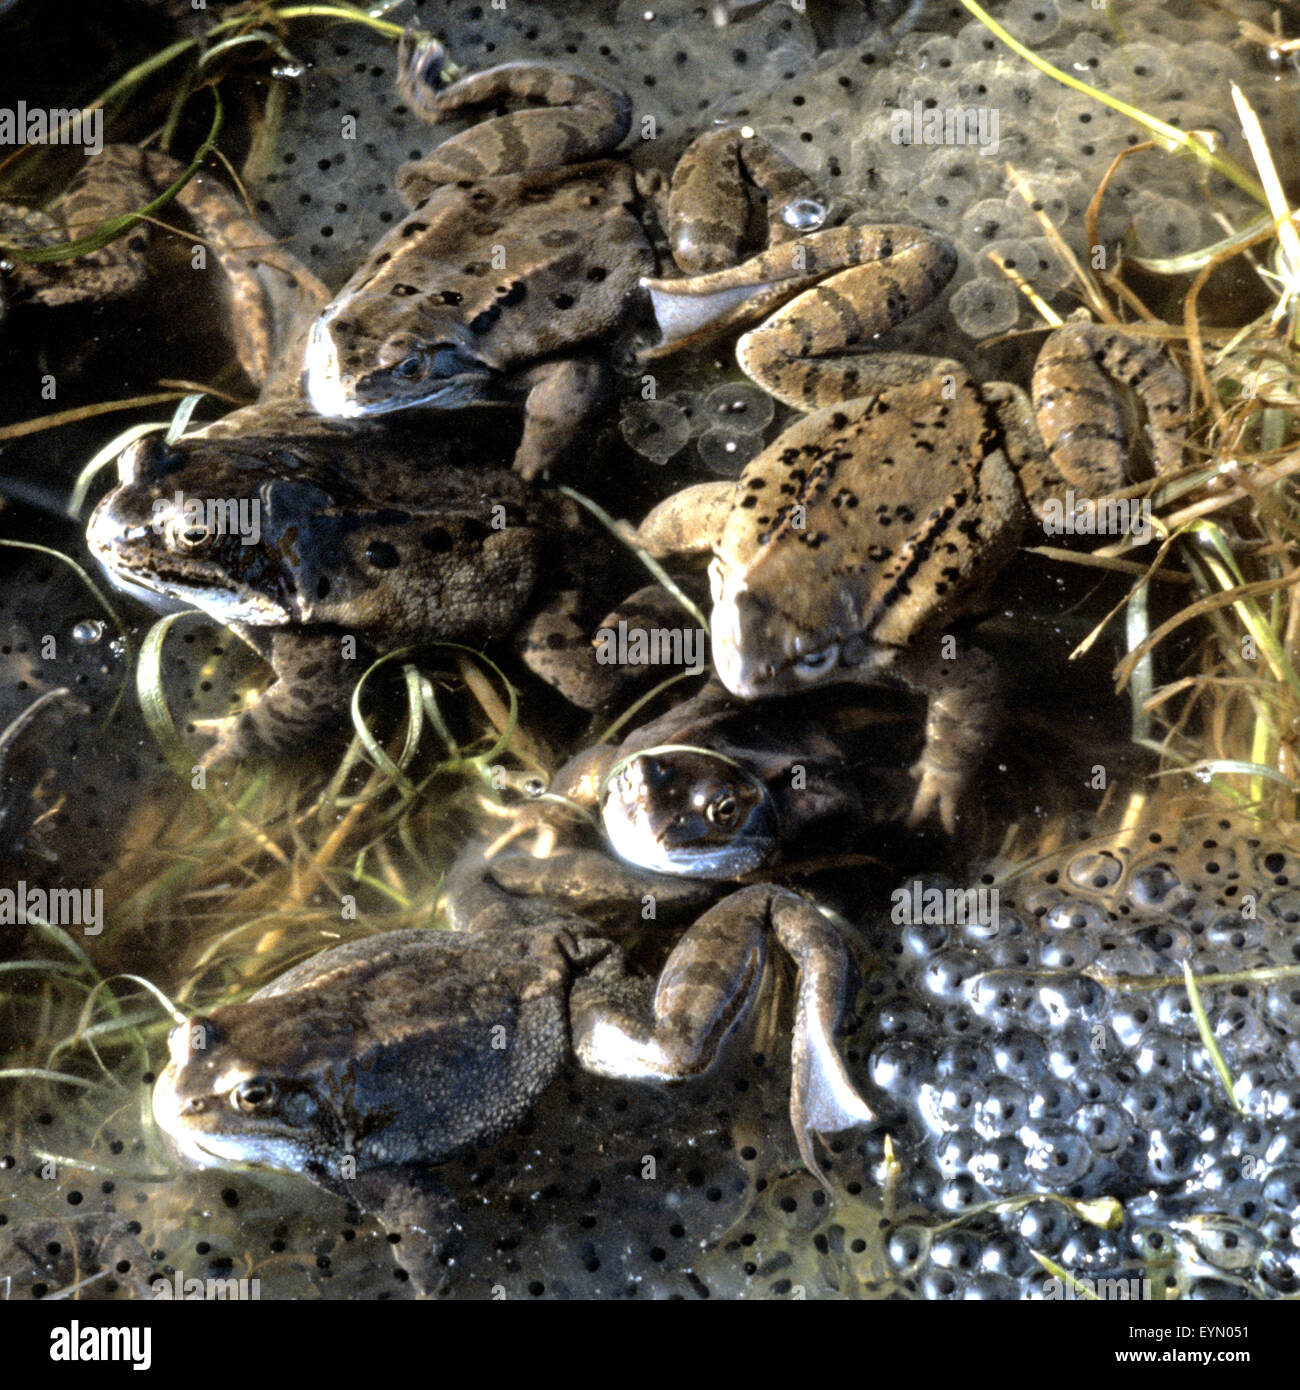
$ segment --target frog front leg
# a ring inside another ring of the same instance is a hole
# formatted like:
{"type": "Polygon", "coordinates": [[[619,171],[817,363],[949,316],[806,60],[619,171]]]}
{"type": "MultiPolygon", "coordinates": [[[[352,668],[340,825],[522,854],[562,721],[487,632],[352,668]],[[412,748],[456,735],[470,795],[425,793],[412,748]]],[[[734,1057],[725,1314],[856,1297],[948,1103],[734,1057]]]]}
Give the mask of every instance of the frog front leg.
{"type": "Polygon", "coordinates": [[[312,632],[242,628],[239,632],[272,664],[277,678],[250,703],[229,717],[194,722],[195,729],[216,739],[200,761],[208,768],[225,758],[277,758],[308,745],[313,738],[345,720],[352,686],[363,668],[344,656],[343,634],[336,632],[312,632]]]}
{"type": "Polygon", "coordinates": [[[995,662],[980,647],[957,647],[951,634],[920,640],[900,652],[880,676],[928,697],[924,745],[911,773],[919,780],[908,821],[914,827],[936,811],[947,834],[955,833],[958,808],[971,776],[983,761],[1002,722],[1001,679],[995,662]]]}
{"type": "Polygon", "coordinates": [[[831,1133],[874,1121],[874,1113],[853,1085],[833,1040],[855,992],[857,973],[849,948],[831,925],[808,901],[785,889],[760,884],[736,892],[701,917],[674,948],[655,983],[610,979],[606,969],[575,982],[569,1002],[574,1054],[585,1069],[607,1077],[664,1083],[686,1080],[710,1070],[729,1035],[741,1025],[764,989],[770,938],[772,934],[797,966],[790,1117],[802,1159],[809,1170],[825,1182],[813,1145],[813,1133],[831,1133]]]}
{"type": "Polygon", "coordinates": [[[517,384],[524,393],[524,430],[512,464],[514,471],[529,480],[542,476],[550,466],[560,460],[582,434],[584,425],[608,397],[612,383],[612,374],[606,365],[592,358],[572,357],[542,363],[519,374],[517,384]]]}

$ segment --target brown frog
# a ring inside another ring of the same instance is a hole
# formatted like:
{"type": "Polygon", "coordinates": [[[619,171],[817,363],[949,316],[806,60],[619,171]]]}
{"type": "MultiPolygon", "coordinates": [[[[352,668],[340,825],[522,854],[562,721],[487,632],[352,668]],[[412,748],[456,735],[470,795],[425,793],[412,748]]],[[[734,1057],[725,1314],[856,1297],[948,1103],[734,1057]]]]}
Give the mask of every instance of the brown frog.
{"type": "Polygon", "coordinates": [[[0,263],[7,297],[54,308],[113,299],[138,291],[149,272],[150,225],[140,215],[157,211],[171,195],[177,208],[187,215],[220,265],[230,328],[241,364],[256,383],[268,383],[271,395],[291,390],[299,369],[285,360],[301,353],[300,341],[291,353],[286,345],[305,331],[309,321],[328,296],[324,286],[273,241],[218,179],[200,168],[185,182],[186,167],[163,152],[110,144],[84,164],[48,212],[0,204],[0,240],[33,250],[84,237],[121,218],[136,218],[103,247],[71,258],[33,264],[17,258],[0,263]],[[294,318],[299,310],[308,314],[304,322],[294,318]]]}
{"type": "MultiPolygon", "coordinates": [[[[205,726],[218,737],[204,761],[230,756],[275,756],[300,748],[317,732],[345,716],[352,690],[370,655],[408,644],[446,640],[478,647],[509,637],[527,665],[579,708],[599,708],[645,672],[602,663],[590,637],[611,591],[625,591],[626,553],[566,496],[510,472],[496,437],[431,438],[427,432],[360,421],[326,422],[279,405],[242,412],[169,444],[154,436],[137,441],[118,459],[119,483],[98,504],[87,527],[87,546],[119,586],[155,602],[160,598],[199,608],[235,630],[272,664],[278,678],[237,715],[205,726]]],[[[605,623],[650,621],[670,601],[660,590],[635,592],[605,623]]]]}
{"type": "MultiPolygon", "coordinates": [[[[156,178],[160,166],[151,164],[150,155],[129,146],[108,146],[84,164],[48,212],[7,203],[0,204],[0,244],[16,250],[40,250],[87,235],[112,218],[149,203],[157,195],[156,178]]],[[[24,299],[49,307],[115,298],[136,289],[144,280],[150,229],[143,222],[98,250],[70,260],[31,263],[15,257],[0,262],[6,299],[24,299]]]]}
{"type": "MultiPolygon", "coordinates": [[[[918,750],[919,734],[904,708],[875,691],[852,694],[827,688],[753,705],[731,694],[715,679],[692,697],[632,731],[619,745],[597,745],[582,751],[553,776],[546,801],[520,816],[519,828],[540,828],[556,816],[555,798],[598,816],[606,842],[629,865],[658,873],[713,880],[735,880],[774,870],[810,872],[817,867],[894,854],[893,831],[908,805],[908,769],[918,750]]],[[[854,892],[862,892],[862,867],[856,870],[854,892]]]]}
{"type": "MultiPolygon", "coordinates": [[[[739,340],[742,365],[782,399],[810,410],[747,466],[736,481],[698,485],[661,504],[642,523],[638,538],[655,554],[710,552],[714,665],[727,688],[749,699],[832,682],[895,683],[927,695],[929,710],[912,820],[936,811],[951,831],[963,787],[988,746],[1000,711],[995,668],[978,648],[961,650],[946,627],[978,607],[993,580],[1014,554],[1031,511],[1042,518],[1075,487],[1089,499],[1125,485],[1135,441],[1114,384],[1131,387],[1148,411],[1152,454],[1159,471],[1177,466],[1185,427],[1188,388],[1179,371],[1158,349],[1110,328],[1073,323],[1048,337],[1035,368],[1032,409],[1022,390],[1007,384],[979,385],[959,363],[890,353],[865,359],[853,350],[861,331],[851,331],[847,351],[836,276],[779,311],[799,346],[793,353],[764,341],[766,324],[739,340]]],[[[891,310],[870,325],[887,327],[891,310]]]]}
{"type": "Polygon", "coordinates": [[[947,280],[955,263],[951,246],[903,228],[840,228],[808,237],[830,214],[805,175],[763,140],[733,128],[707,132],[692,143],[676,166],[663,210],[653,178],[640,184],[624,163],[606,159],[628,133],[632,107],[626,95],[591,78],[535,64],[507,63],[435,90],[442,50],[408,45],[400,61],[403,94],[414,110],[434,121],[499,102],[527,103],[528,109],[489,119],[444,142],[428,157],[401,170],[398,187],[413,210],[388,232],[320,316],[306,348],[306,392],[317,410],[328,416],[359,416],[423,406],[453,408],[475,403],[524,400],[525,428],[514,466],[531,478],[554,461],[573,437],[596,395],[601,375],[591,349],[626,322],[646,286],[674,348],[699,336],[701,314],[712,337],[743,317],[756,318],[806,286],[805,259],[813,255],[812,280],[860,262],[895,262],[889,274],[908,280],[912,307],[947,280]],[[664,220],[675,266],[708,282],[708,294],[683,310],[681,298],[660,292],[665,282],[645,278],[655,266],[649,227],[664,220]],[[766,199],[768,256],[735,266],[748,219],[751,187],[766,199]]]}

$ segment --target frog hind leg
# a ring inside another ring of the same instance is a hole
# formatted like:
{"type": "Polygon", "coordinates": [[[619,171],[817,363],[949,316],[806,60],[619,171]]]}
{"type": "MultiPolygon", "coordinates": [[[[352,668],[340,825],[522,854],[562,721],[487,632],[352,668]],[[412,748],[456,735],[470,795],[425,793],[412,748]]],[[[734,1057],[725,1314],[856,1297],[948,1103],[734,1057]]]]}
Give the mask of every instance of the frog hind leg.
{"type": "MultiPolygon", "coordinates": [[[[783,403],[805,411],[862,395],[861,383],[872,378],[873,363],[863,352],[877,336],[900,324],[935,299],[955,270],[955,252],[947,241],[913,229],[853,228],[844,230],[873,235],[860,237],[861,260],[809,287],[739,339],[736,350],[737,361],[746,375],[783,403]]],[[[789,254],[793,242],[771,254],[789,254]]]]}
{"type": "Polygon", "coordinates": [[[348,707],[348,697],[360,666],[345,658],[342,634],[276,630],[267,643],[263,633],[250,629],[246,638],[271,661],[277,678],[251,702],[229,717],[193,722],[198,732],[216,737],[200,762],[206,768],[226,758],[278,757],[302,748],[323,731],[343,721],[348,707]]]}
{"type": "Polygon", "coordinates": [[[858,974],[856,963],[841,935],[813,905],[793,892],[776,890],[769,909],[776,938],[797,966],[798,979],[792,1045],[791,1121],[805,1166],[826,1186],[826,1179],[815,1157],[812,1133],[833,1133],[876,1122],[875,1113],[855,1088],[834,1040],[857,992],[858,974]]]}
{"type": "Polygon", "coordinates": [[[737,127],[728,127],[703,133],[690,143],[673,171],[667,202],[668,233],[674,261],[688,276],[736,265],[749,216],[748,180],[766,197],[769,245],[776,245],[821,226],[828,214],[828,205],[817,197],[813,181],[762,137],[745,137],[737,127]]]}
{"type": "Polygon", "coordinates": [[[825,1181],[813,1147],[813,1132],[834,1132],[875,1120],[874,1114],[853,1086],[833,1039],[854,989],[856,970],[846,944],[815,908],[788,890],[758,884],[735,892],[698,919],[677,944],[655,982],[610,978],[610,960],[576,983],[569,999],[574,1054],[587,1071],[621,1079],[668,1083],[703,1075],[715,1062],[727,1037],[742,1023],[764,988],[770,933],[794,959],[798,972],[793,1049],[794,1063],[790,1113],[801,1156],[811,1172],[825,1181]]]}
{"type": "Polygon", "coordinates": [[[630,130],[632,107],[626,94],[599,81],[568,71],[525,62],[503,64],[466,77],[439,91],[435,85],[437,64],[430,63],[431,46],[418,44],[408,35],[403,38],[398,59],[400,95],[417,115],[436,123],[458,113],[509,102],[526,103],[528,108],[486,120],[448,139],[423,159],[403,167],[398,176],[399,193],[412,206],[438,185],[462,179],[478,179],[506,173],[518,174],[597,159],[615,149],[630,130]]]}
{"type": "Polygon", "coordinates": [[[610,394],[611,374],[605,365],[592,358],[572,357],[541,364],[520,374],[519,384],[525,392],[524,411],[524,430],[512,464],[514,470],[527,480],[539,477],[562,458],[580,434],[584,424],[610,394]]]}
{"type": "MultiPolygon", "coordinates": [[[[285,249],[249,214],[241,201],[219,181],[200,169],[176,196],[176,202],[189,216],[218,262],[223,278],[228,321],[240,363],[264,397],[293,394],[301,369],[306,333],[331,296],[323,283],[285,249]]],[[[151,151],[146,157],[155,188],[160,191],[180,176],[184,167],[168,157],[151,151]]]]}
{"type": "MultiPolygon", "coordinates": [[[[130,145],[107,145],[95,159],[87,161],[70,182],[58,201],[58,220],[17,206],[1,205],[6,235],[29,244],[35,238],[44,246],[64,240],[88,236],[105,222],[147,204],[157,194],[148,177],[143,153],[130,145]]],[[[46,264],[16,263],[11,276],[28,299],[45,307],[100,301],[129,293],[144,280],[150,236],[148,226],[140,222],[101,248],[69,260],[46,264]]]]}
{"type": "Polygon", "coordinates": [[[934,300],[956,268],[956,249],[943,237],[910,226],[883,225],[832,228],[791,239],[731,268],[680,279],[644,279],[662,340],[642,355],[645,360],[710,342],[734,329],[757,323],[737,341],[736,358],[747,375],[775,397],[801,409],[854,395],[863,352],[872,340],[934,300]]]}
{"type": "Polygon", "coordinates": [[[1176,469],[1181,461],[1188,414],[1188,384],[1180,371],[1160,348],[1103,325],[1076,322],[1057,330],[1046,339],[1038,357],[1032,378],[1032,400],[1037,423],[1054,468],[1065,481],[1095,493],[1111,493],[1128,485],[1131,480],[1128,464],[1133,445],[1122,400],[1113,387],[1117,385],[1131,390],[1146,409],[1152,458],[1158,474],[1176,469]]]}
{"type": "Polygon", "coordinates": [[[566,588],[557,593],[527,620],[516,636],[515,645],[523,662],[532,672],[579,709],[598,710],[613,699],[621,682],[618,668],[600,663],[591,635],[581,620],[582,596],[579,590],[566,588]]]}

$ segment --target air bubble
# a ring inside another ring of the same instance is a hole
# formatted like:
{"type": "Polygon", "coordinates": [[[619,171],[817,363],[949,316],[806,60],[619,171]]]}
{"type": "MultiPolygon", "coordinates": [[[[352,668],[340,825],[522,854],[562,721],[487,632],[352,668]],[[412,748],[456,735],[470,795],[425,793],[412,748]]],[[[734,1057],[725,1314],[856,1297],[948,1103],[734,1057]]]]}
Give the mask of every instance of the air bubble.
{"type": "Polygon", "coordinates": [[[71,630],[71,634],[74,641],[84,644],[92,644],[98,642],[103,636],[107,626],[105,620],[95,619],[86,619],[75,624],[71,630]]]}
{"type": "Polygon", "coordinates": [[[793,230],[800,232],[814,231],[822,227],[829,214],[829,208],[824,202],[808,197],[793,200],[782,209],[780,215],[782,221],[793,230]]]}

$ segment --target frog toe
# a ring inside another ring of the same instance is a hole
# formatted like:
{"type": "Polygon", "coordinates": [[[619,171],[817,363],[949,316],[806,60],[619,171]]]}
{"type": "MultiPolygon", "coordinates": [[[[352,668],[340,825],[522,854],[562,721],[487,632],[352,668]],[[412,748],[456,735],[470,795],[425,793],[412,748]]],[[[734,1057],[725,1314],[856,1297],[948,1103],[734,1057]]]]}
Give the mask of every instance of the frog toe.
{"type": "Polygon", "coordinates": [[[955,833],[959,805],[966,778],[953,768],[939,766],[923,755],[910,771],[919,781],[907,823],[910,828],[915,828],[937,811],[941,825],[949,836],[955,833]]]}

